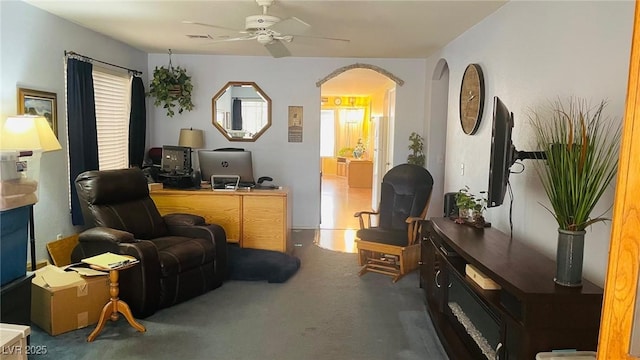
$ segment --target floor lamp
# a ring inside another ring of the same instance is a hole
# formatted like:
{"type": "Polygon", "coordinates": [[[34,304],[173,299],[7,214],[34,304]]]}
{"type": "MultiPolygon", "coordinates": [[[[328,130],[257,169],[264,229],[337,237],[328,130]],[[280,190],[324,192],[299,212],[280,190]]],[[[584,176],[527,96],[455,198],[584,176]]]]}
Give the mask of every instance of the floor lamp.
{"type": "MultiPolygon", "coordinates": [[[[30,181],[37,185],[39,178],[40,157],[43,152],[56,151],[62,149],[51,126],[45,117],[29,115],[20,115],[7,118],[2,124],[0,134],[0,151],[4,158],[15,158],[15,168],[11,162],[5,170],[3,165],[2,180],[26,183],[30,181]]],[[[29,206],[29,239],[31,251],[31,270],[35,270],[36,266],[35,245],[34,205],[37,200],[37,187],[35,187],[34,193],[25,193],[25,204],[29,206]],[[26,200],[29,196],[36,201],[26,200]]],[[[16,205],[21,203],[17,200],[16,205]]]]}

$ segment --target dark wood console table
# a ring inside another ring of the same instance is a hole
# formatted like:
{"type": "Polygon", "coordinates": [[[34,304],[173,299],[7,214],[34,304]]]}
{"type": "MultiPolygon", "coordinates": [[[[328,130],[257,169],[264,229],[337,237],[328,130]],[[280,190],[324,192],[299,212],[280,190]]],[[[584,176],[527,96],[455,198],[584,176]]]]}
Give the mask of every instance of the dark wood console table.
{"type": "Polygon", "coordinates": [[[555,262],[527,245],[493,228],[478,229],[469,226],[457,224],[447,218],[435,218],[424,222],[422,229],[420,284],[425,292],[428,310],[438,334],[451,359],[488,359],[530,360],[535,359],[537,353],[561,349],[596,350],[597,345],[603,289],[585,280],[581,288],[570,288],[556,285],[553,280],[555,273],[555,262]],[[500,286],[500,290],[484,290],[465,274],[467,263],[472,265],[500,286]]]}

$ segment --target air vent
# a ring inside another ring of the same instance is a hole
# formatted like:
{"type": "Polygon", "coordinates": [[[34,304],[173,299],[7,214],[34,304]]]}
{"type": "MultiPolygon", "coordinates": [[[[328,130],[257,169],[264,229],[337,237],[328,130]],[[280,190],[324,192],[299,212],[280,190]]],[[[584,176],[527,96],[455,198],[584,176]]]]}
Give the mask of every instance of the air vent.
{"type": "Polygon", "coordinates": [[[186,37],[193,39],[208,39],[211,37],[207,35],[191,34],[187,34],[186,37]]]}

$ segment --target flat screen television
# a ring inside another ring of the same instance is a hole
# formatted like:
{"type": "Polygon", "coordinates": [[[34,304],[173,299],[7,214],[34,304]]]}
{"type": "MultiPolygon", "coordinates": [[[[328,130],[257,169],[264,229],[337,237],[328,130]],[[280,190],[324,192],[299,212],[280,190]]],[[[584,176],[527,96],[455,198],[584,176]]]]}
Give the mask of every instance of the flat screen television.
{"type": "Polygon", "coordinates": [[[506,193],[509,176],[510,168],[513,162],[513,155],[514,149],[511,138],[513,125],[513,114],[496,95],[494,98],[492,131],[489,176],[489,181],[487,195],[487,207],[494,207],[502,204],[506,193]]]}
{"type": "Polygon", "coordinates": [[[490,160],[489,179],[489,184],[487,194],[487,207],[494,207],[502,205],[507,190],[511,166],[518,160],[529,159],[546,159],[544,152],[537,151],[529,152],[516,150],[512,142],[512,131],[514,124],[514,118],[513,114],[497,96],[494,96],[493,117],[490,160]]]}
{"type": "Polygon", "coordinates": [[[210,181],[212,176],[216,176],[215,182],[219,185],[226,183],[234,183],[236,179],[232,178],[239,175],[239,180],[242,186],[250,186],[255,185],[253,174],[252,157],[251,151],[227,151],[205,150],[198,150],[198,157],[201,175],[203,180],[210,181]],[[223,176],[232,176],[227,179],[223,176]]]}

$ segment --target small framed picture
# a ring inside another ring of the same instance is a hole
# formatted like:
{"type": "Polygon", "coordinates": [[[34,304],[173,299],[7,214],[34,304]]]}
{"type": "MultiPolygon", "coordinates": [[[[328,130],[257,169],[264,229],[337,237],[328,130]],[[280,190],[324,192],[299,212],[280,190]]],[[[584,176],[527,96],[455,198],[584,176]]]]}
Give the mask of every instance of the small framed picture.
{"type": "Polygon", "coordinates": [[[18,114],[31,115],[38,115],[46,118],[56,137],[58,136],[57,125],[57,97],[56,93],[47,92],[23,88],[18,88],[18,114]]]}
{"type": "Polygon", "coordinates": [[[289,106],[288,111],[288,142],[297,142],[301,143],[303,139],[303,106],[289,106]]]}

